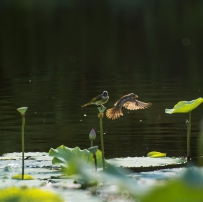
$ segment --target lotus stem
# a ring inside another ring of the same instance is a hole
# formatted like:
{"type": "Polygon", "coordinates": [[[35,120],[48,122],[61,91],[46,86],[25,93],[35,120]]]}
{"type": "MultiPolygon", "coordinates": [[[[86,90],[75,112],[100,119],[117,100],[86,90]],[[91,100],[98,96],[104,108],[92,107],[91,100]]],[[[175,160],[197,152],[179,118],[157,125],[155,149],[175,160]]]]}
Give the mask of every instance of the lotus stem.
{"type": "Polygon", "coordinates": [[[97,173],[97,160],[96,153],[98,149],[98,146],[94,146],[96,147],[90,147],[88,150],[93,154],[93,158],[95,163],[95,170],[97,173]]]}
{"type": "Polygon", "coordinates": [[[93,154],[93,156],[95,164],[95,170],[97,173],[97,159],[96,154],[93,154]]]}
{"type": "Polygon", "coordinates": [[[190,146],[191,132],[191,112],[189,112],[189,120],[187,126],[187,159],[188,161],[191,157],[191,150],[190,146]]]}
{"type": "Polygon", "coordinates": [[[22,147],[22,181],[24,178],[24,133],[25,119],[25,112],[27,111],[28,107],[20,107],[22,108],[17,108],[17,111],[20,112],[20,113],[22,117],[22,126],[21,133],[22,147]]]}
{"type": "Polygon", "coordinates": [[[199,156],[198,161],[198,166],[203,166],[203,157],[202,159],[203,153],[203,118],[201,119],[200,128],[200,132],[198,140],[198,158],[199,156]]]}
{"type": "Polygon", "coordinates": [[[91,140],[91,147],[93,147],[93,140],[91,140]]]}
{"type": "Polygon", "coordinates": [[[102,107],[98,107],[98,109],[100,113],[99,112],[98,116],[100,119],[100,131],[101,145],[102,153],[102,157],[103,171],[105,169],[105,165],[104,152],[104,142],[103,138],[104,140],[103,135],[103,124],[102,120],[104,115],[103,116],[103,112],[104,112],[106,108],[101,106],[102,107]]]}
{"type": "Polygon", "coordinates": [[[24,133],[25,119],[25,114],[22,114],[22,138],[21,136],[22,142],[22,181],[24,178],[24,133]]]}

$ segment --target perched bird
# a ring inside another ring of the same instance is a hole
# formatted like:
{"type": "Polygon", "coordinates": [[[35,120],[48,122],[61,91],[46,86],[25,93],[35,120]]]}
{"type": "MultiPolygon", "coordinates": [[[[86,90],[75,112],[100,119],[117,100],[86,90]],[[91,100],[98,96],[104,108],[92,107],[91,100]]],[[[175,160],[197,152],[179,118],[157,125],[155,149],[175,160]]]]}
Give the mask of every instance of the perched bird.
{"type": "Polygon", "coordinates": [[[136,100],[137,99],[134,99],[139,97],[133,93],[132,93],[125,95],[122,97],[115,103],[113,108],[107,110],[106,115],[108,118],[113,120],[119,118],[121,116],[123,116],[122,109],[123,106],[129,110],[133,110],[144,109],[151,106],[152,105],[151,103],[147,103],[136,100]]]}
{"type": "Polygon", "coordinates": [[[102,107],[105,107],[101,104],[103,104],[107,102],[109,98],[108,93],[107,91],[103,91],[103,93],[95,97],[89,102],[82,106],[80,107],[85,107],[89,105],[93,105],[92,104],[99,106],[97,105],[101,105],[102,107]]]}

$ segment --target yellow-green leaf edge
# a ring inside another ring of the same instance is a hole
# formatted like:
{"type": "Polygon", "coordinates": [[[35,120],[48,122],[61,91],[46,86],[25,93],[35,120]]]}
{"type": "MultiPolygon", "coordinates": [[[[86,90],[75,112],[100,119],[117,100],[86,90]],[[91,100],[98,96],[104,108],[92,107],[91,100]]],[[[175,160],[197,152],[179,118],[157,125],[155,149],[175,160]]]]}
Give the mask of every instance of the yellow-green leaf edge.
{"type": "Polygon", "coordinates": [[[148,157],[153,158],[166,157],[166,153],[156,152],[158,151],[151,151],[153,152],[149,152],[147,155],[148,157]]]}
{"type": "Polygon", "coordinates": [[[176,113],[188,113],[195,109],[197,107],[203,102],[203,98],[202,97],[198,97],[200,98],[194,100],[188,101],[181,101],[176,104],[173,108],[174,109],[165,109],[165,113],[171,114],[176,113]]]}
{"type": "MultiPolygon", "coordinates": [[[[13,176],[12,175],[12,179],[22,180],[22,174],[17,174],[13,176]]],[[[30,175],[24,174],[24,180],[34,180],[34,178],[30,175]]]]}

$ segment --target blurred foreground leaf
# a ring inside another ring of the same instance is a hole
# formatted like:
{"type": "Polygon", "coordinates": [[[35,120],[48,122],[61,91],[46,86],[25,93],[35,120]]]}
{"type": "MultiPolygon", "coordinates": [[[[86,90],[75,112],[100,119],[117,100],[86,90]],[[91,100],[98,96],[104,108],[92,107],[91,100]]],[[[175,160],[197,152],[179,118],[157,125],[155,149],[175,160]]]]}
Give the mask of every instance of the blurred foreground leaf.
{"type": "Polygon", "coordinates": [[[26,188],[22,188],[22,189],[14,187],[13,187],[1,190],[0,191],[0,202],[37,202],[41,201],[46,202],[63,202],[63,200],[57,195],[49,191],[39,190],[41,189],[35,188],[28,189],[26,188]]]}
{"type": "Polygon", "coordinates": [[[203,193],[202,195],[203,189],[203,177],[202,170],[200,170],[196,168],[192,169],[188,169],[182,177],[178,179],[168,182],[166,185],[157,187],[147,194],[145,196],[141,197],[140,201],[145,202],[150,202],[154,201],[159,202],[165,202],[192,201],[197,201],[199,202],[203,200],[203,193]]]}

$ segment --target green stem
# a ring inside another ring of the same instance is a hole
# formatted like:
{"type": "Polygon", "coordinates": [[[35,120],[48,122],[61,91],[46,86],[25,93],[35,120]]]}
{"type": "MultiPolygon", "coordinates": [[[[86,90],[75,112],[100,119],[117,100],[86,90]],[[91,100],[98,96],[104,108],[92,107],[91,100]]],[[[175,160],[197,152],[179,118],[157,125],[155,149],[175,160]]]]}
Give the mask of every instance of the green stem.
{"type": "Polygon", "coordinates": [[[93,140],[91,140],[91,147],[93,147],[93,140]]]}
{"type": "Polygon", "coordinates": [[[25,119],[25,114],[22,114],[22,181],[24,178],[24,133],[25,119]]]}
{"type": "MultiPolygon", "coordinates": [[[[100,115],[100,131],[101,145],[102,153],[102,157],[103,171],[105,169],[105,165],[104,152],[104,142],[103,138],[104,140],[103,135],[103,127],[102,118],[100,115]]],[[[106,108],[104,106],[103,108],[101,107],[102,108],[98,107],[99,112],[102,113],[104,112],[106,108]]]]}
{"type": "Polygon", "coordinates": [[[96,154],[93,154],[93,156],[95,163],[95,170],[97,173],[97,159],[96,154]]]}
{"type": "Polygon", "coordinates": [[[191,112],[189,112],[189,122],[187,126],[187,159],[188,161],[191,157],[191,150],[190,145],[191,131],[191,112]]]}
{"type": "Polygon", "coordinates": [[[103,169],[105,169],[105,165],[104,156],[104,147],[103,134],[103,130],[102,117],[100,117],[100,133],[101,141],[102,155],[103,169]]]}

